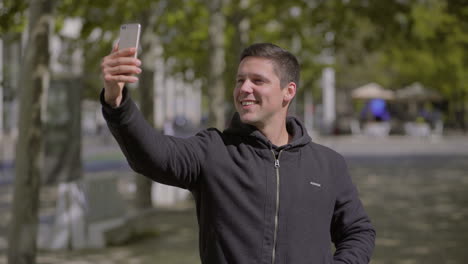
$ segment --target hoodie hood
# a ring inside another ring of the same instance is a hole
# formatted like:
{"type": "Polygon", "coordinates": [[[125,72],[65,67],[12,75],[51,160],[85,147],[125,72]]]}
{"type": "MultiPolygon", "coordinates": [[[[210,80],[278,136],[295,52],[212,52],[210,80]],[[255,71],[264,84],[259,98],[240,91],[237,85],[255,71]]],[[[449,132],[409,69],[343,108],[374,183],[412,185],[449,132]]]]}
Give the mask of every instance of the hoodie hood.
{"type": "Polygon", "coordinates": [[[296,118],[292,116],[288,116],[286,120],[286,128],[288,132],[292,137],[292,141],[284,146],[277,146],[271,143],[271,141],[264,136],[255,126],[243,123],[240,119],[240,115],[236,112],[231,120],[229,127],[223,133],[236,135],[241,136],[246,136],[253,137],[265,145],[269,148],[280,150],[281,149],[299,147],[308,144],[311,140],[310,136],[307,133],[305,126],[296,118]]]}

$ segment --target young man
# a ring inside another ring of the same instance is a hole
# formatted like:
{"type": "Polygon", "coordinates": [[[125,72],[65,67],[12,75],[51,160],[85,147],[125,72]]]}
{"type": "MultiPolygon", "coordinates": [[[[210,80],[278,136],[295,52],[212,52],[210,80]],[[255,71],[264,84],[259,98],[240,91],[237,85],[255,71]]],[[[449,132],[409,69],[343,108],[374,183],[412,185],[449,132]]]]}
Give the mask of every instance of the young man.
{"type": "Polygon", "coordinates": [[[288,52],[272,44],[263,43],[252,45],[244,50],[241,56],[233,98],[237,112],[226,130],[207,129],[188,139],[175,138],[159,134],[146,122],[124,87],[124,83],[137,81],[137,77],[130,75],[140,73],[140,61],[131,57],[135,49],[115,50],[101,62],[105,88],[101,94],[104,116],[112,133],[118,142],[130,165],[134,170],[158,182],[188,189],[195,198],[200,235],[199,246],[201,262],[205,264],[246,263],[290,264],[315,263],[368,263],[374,247],[375,231],[359,200],[357,191],[348,174],[344,158],[335,152],[312,142],[303,124],[293,117],[287,117],[288,106],[295,95],[299,79],[299,66],[296,58],[288,52]],[[336,251],[332,255],[331,242],[335,245],[336,251]]]}

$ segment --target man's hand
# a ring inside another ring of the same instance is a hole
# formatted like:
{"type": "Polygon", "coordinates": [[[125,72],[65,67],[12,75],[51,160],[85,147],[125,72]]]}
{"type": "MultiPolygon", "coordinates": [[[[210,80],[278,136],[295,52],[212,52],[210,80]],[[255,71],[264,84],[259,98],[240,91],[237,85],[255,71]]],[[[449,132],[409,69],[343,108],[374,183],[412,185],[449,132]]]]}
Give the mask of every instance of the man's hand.
{"type": "Polygon", "coordinates": [[[129,48],[118,50],[118,45],[115,45],[111,53],[102,60],[101,67],[102,76],[104,81],[104,101],[113,107],[118,107],[122,100],[122,91],[125,83],[134,83],[138,81],[138,78],[132,75],[141,74],[141,61],[133,57],[136,51],[136,48],[129,48]]]}

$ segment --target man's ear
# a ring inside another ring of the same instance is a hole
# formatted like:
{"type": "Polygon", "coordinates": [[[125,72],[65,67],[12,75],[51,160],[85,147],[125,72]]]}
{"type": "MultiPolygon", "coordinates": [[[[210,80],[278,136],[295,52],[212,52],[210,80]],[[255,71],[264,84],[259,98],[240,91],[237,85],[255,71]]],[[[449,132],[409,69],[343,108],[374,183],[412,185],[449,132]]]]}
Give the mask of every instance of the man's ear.
{"type": "Polygon", "coordinates": [[[286,104],[290,102],[291,102],[294,97],[296,93],[297,88],[295,83],[294,82],[290,82],[287,87],[284,88],[284,95],[283,100],[286,104]]]}

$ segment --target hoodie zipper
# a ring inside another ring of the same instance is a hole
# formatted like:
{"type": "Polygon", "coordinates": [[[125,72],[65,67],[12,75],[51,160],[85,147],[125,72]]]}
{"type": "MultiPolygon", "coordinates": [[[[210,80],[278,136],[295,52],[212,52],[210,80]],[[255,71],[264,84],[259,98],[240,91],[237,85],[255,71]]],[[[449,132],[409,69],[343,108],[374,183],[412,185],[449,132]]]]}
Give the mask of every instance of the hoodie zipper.
{"type": "Polygon", "coordinates": [[[279,169],[280,165],[279,160],[282,150],[279,151],[278,156],[276,156],[274,151],[272,150],[271,150],[274,156],[275,164],[274,163],[276,174],[277,189],[276,192],[276,205],[275,216],[274,237],[272,255],[272,262],[270,263],[274,264],[275,263],[275,259],[277,240],[278,224],[279,212],[279,208],[280,182],[280,178],[279,169]]]}

